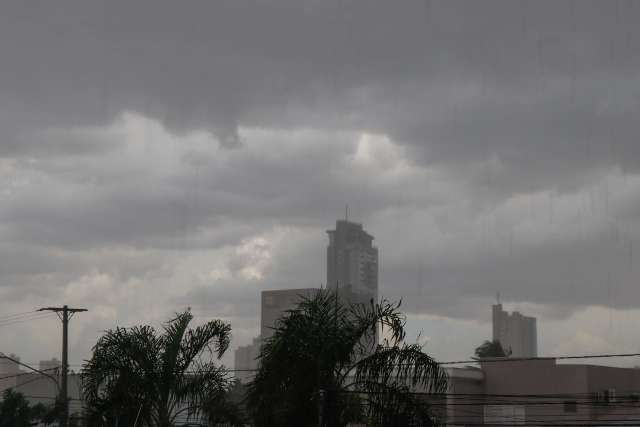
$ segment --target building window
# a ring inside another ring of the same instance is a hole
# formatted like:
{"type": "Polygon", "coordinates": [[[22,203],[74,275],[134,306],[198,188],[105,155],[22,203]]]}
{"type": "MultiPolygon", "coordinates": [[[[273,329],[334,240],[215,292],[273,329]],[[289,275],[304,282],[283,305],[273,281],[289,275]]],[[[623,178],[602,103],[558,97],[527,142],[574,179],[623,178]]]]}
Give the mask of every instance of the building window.
{"type": "Polygon", "coordinates": [[[575,401],[565,401],[564,404],[564,412],[574,413],[577,412],[577,402],[575,401]]]}
{"type": "Polygon", "coordinates": [[[617,399],[616,398],[616,389],[608,389],[601,391],[595,392],[595,400],[597,404],[608,405],[606,404],[616,403],[617,399]]]}

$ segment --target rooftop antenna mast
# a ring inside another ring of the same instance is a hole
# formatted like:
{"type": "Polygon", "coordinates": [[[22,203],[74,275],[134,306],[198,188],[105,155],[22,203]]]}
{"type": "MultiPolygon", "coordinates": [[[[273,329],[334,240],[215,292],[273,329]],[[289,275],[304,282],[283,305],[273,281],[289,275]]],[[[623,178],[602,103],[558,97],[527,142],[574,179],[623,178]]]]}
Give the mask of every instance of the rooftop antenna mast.
{"type": "Polygon", "coordinates": [[[496,292],[496,300],[498,305],[501,304],[500,299],[500,292],[498,292],[500,291],[496,292]]]}
{"type": "Polygon", "coordinates": [[[348,204],[346,204],[345,207],[345,221],[349,222],[348,221],[348,215],[349,213],[348,208],[348,204]]]}

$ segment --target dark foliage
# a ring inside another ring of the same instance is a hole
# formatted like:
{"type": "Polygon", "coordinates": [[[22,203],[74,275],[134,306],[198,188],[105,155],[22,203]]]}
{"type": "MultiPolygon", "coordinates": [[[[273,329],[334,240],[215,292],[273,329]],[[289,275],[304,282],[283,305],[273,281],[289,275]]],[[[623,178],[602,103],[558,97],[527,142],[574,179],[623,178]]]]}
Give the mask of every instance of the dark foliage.
{"type": "Polygon", "coordinates": [[[31,406],[24,395],[11,389],[6,389],[2,394],[2,401],[0,401],[0,427],[25,427],[30,426],[37,421],[42,419],[48,409],[42,404],[38,404],[31,406]]]}
{"type": "Polygon", "coordinates": [[[88,424],[92,426],[112,426],[117,418],[118,426],[161,427],[174,426],[178,416],[212,415],[214,408],[221,406],[230,382],[226,369],[212,361],[223,356],[229,345],[231,334],[230,326],[216,319],[193,329],[188,328],[193,316],[188,311],[178,315],[164,326],[162,333],[157,333],[151,326],[140,326],[110,330],[101,337],[93,350],[93,355],[83,368],[83,392],[86,404],[88,424]]]}
{"type": "Polygon", "coordinates": [[[380,304],[352,305],[342,302],[332,293],[323,291],[308,299],[303,299],[297,308],[287,312],[276,326],[273,335],[263,346],[260,356],[260,368],[254,380],[249,386],[248,403],[257,426],[281,426],[286,425],[317,426],[320,416],[324,426],[343,426],[350,422],[365,422],[369,425],[391,426],[436,425],[437,421],[426,399],[417,399],[411,391],[412,387],[432,393],[441,393],[446,390],[447,378],[443,369],[418,346],[404,343],[405,333],[405,318],[399,311],[399,305],[384,301],[380,304]],[[382,345],[376,345],[379,332],[387,337],[382,345]]]}
{"type": "Polygon", "coordinates": [[[488,341],[488,340],[475,349],[475,356],[481,359],[494,358],[507,357],[507,354],[499,341],[488,341]]]}

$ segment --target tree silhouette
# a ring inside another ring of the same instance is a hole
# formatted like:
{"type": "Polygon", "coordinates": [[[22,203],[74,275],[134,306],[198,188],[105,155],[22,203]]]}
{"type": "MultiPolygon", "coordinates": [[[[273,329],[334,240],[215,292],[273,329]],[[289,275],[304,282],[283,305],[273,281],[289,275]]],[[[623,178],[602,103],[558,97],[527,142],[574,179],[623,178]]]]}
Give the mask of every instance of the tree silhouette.
{"type": "Polygon", "coordinates": [[[212,408],[222,400],[230,383],[226,368],[217,365],[213,360],[221,358],[230,344],[231,326],[217,319],[192,329],[187,328],[194,317],[188,310],[166,323],[162,333],[157,333],[152,326],[138,326],[130,328],[118,328],[106,332],[95,345],[92,357],[83,368],[83,392],[86,403],[89,424],[93,426],[113,425],[116,418],[120,426],[174,427],[177,416],[212,415],[212,408]]]}
{"type": "Polygon", "coordinates": [[[45,406],[41,404],[31,406],[23,394],[10,388],[3,391],[2,396],[2,401],[0,401],[0,427],[24,427],[31,426],[35,420],[40,420],[47,410],[45,406]]]}
{"type": "Polygon", "coordinates": [[[447,377],[444,371],[418,344],[405,344],[405,317],[398,311],[399,305],[388,302],[352,305],[342,302],[332,292],[321,291],[312,297],[302,300],[296,309],[287,311],[275,327],[273,336],[264,343],[259,358],[260,367],[254,380],[249,386],[248,404],[253,411],[255,426],[281,426],[286,425],[317,426],[321,417],[321,425],[330,427],[343,426],[350,422],[365,422],[371,426],[386,426],[437,425],[437,420],[427,401],[411,393],[412,386],[428,392],[439,393],[446,391],[447,377]],[[380,328],[386,337],[382,346],[377,344],[377,332],[380,328]]]}
{"type": "Polygon", "coordinates": [[[475,349],[475,356],[481,359],[492,358],[508,357],[508,353],[504,350],[500,342],[501,341],[491,341],[485,340],[480,346],[475,349]]]}

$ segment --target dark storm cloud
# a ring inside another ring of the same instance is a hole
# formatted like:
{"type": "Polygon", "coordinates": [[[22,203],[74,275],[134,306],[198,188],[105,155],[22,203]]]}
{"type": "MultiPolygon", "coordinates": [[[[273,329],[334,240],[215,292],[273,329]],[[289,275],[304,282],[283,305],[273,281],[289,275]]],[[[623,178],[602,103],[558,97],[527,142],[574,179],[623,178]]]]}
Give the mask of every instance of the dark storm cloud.
{"type": "Polygon", "coordinates": [[[385,288],[385,296],[394,299],[403,298],[406,309],[415,313],[435,313],[446,316],[474,319],[482,318],[480,313],[485,312],[495,293],[499,292],[510,301],[528,302],[549,307],[558,306],[557,310],[546,313],[549,317],[565,317],[581,307],[592,305],[630,309],[636,308],[640,292],[635,284],[637,278],[636,259],[633,253],[633,242],[621,238],[615,239],[609,231],[583,239],[549,242],[538,247],[519,247],[511,253],[479,253],[469,261],[434,262],[430,260],[385,265],[383,271],[383,283],[394,284],[385,288]]]}
{"type": "Polygon", "coordinates": [[[427,178],[416,173],[388,180],[369,176],[370,171],[360,169],[355,159],[359,137],[355,134],[329,134],[303,130],[290,135],[266,131],[248,132],[251,142],[240,150],[218,151],[209,139],[201,149],[192,148],[187,141],[175,149],[165,132],[148,144],[153,146],[132,154],[123,149],[124,142],[106,140],[106,145],[118,145],[120,149],[79,159],[75,156],[19,163],[21,169],[33,182],[28,191],[17,191],[0,213],[7,238],[42,245],[55,245],[75,249],[97,248],[124,245],[139,248],[176,248],[189,249],[224,246],[278,224],[325,226],[324,222],[335,215],[338,201],[349,200],[362,212],[374,212],[391,204],[398,206],[439,202],[437,197],[421,185],[427,178]]]}
{"type": "MultiPolygon", "coordinates": [[[[208,128],[227,146],[239,144],[238,125],[275,127],[310,126],[377,129],[418,148],[424,161],[462,163],[494,156],[516,171],[529,164],[527,179],[538,170],[561,177],[591,166],[584,158],[600,163],[618,163],[633,169],[638,165],[637,130],[631,117],[638,105],[637,73],[640,39],[634,25],[640,14],[633,2],[421,1],[386,2],[248,1],[192,2],[189,7],[173,2],[102,2],[10,3],[3,13],[1,34],[3,108],[16,118],[8,129],[102,123],[127,108],[158,119],[177,132],[208,128]],[[611,156],[600,155],[602,137],[611,145],[611,156]],[[630,103],[623,111],[609,108],[624,98],[630,103]],[[459,92],[476,85],[471,97],[459,92]]],[[[536,184],[522,184],[525,190],[536,184]]]]}

